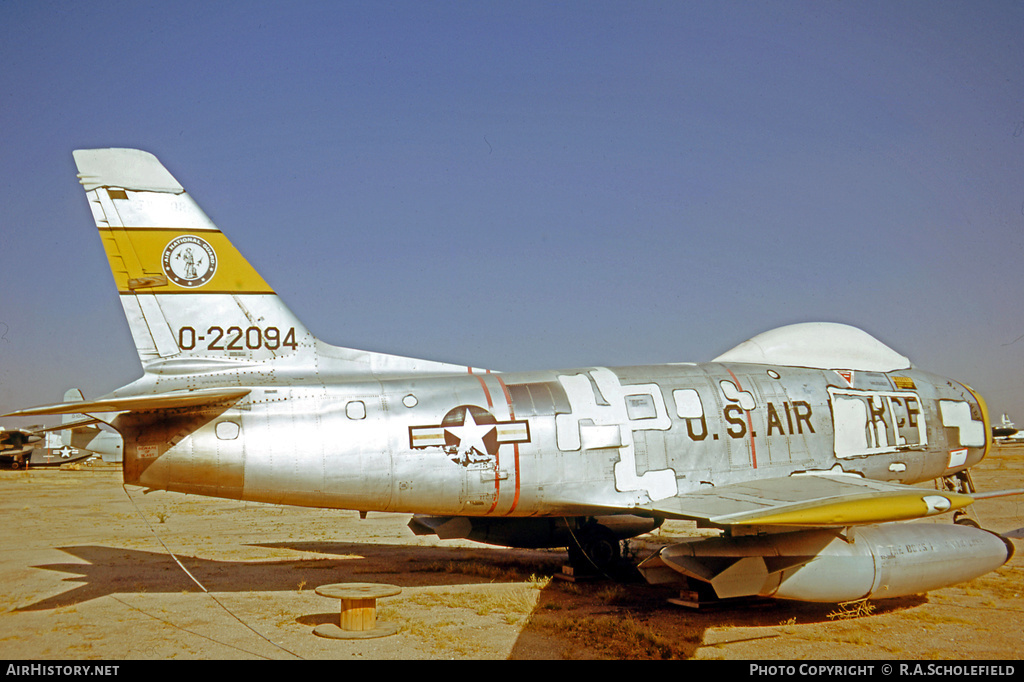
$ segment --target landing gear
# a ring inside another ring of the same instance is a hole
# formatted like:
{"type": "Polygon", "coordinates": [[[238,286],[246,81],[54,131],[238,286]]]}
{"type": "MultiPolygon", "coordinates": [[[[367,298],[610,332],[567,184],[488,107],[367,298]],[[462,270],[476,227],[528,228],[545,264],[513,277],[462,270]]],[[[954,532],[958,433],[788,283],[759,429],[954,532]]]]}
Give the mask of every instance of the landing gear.
{"type": "Polygon", "coordinates": [[[616,564],[622,557],[622,547],[610,530],[599,523],[589,522],[573,533],[568,549],[569,553],[569,561],[576,570],[592,572],[596,570],[602,572],[607,570],[616,564]]]}
{"type": "MultiPolygon", "coordinates": [[[[942,478],[942,486],[946,490],[960,494],[969,495],[976,492],[969,470],[963,470],[953,475],[942,478]]],[[[961,509],[954,512],[953,519],[953,524],[980,528],[979,524],[968,516],[966,511],[961,509]]]]}
{"type": "Polygon", "coordinates": [[[620,540],[608,528],[589,519],[571,534],[568,550],[569,560],[573,575],[577,576],[601,574],[607,575],[617,567],[622,556],[620,540]]]}
{"type": "Polygon", "coordinates": [[[976,492],[969,470],[963,470],[952,475],[941,478],[944,489],[956,493],[968,495],[976,492]]]}

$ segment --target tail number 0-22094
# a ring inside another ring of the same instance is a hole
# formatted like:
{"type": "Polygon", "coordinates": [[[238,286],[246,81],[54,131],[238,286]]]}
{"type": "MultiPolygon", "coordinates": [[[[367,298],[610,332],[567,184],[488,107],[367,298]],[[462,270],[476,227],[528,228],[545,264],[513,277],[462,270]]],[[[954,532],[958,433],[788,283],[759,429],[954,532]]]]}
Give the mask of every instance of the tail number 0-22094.
{"type": "Polygon", "coordinates": [[[233,351],[266,349],[275,350],[282,348],[297,349],[294,327],[288,328],[283,337],[280,329],[274,326],[263,328],[253,326],[243,329],[237,326],[232,326],[225,329],[219,326],[210,326],[204,335],[197,335],[195,329],[189,325],[179,328],[178,343],[181,350],[193,350],[198,342],[205,342],[207,350],[218,350],[233,351]]]}

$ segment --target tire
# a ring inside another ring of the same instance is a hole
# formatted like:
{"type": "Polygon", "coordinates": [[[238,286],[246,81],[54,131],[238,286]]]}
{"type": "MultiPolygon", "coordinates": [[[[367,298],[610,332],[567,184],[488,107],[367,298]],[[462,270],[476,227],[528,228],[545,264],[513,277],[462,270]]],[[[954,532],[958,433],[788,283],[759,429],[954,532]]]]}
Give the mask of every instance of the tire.
{"type": "Polygon", "coordinates": [[[606,570],[618,563],[621,557],[621,549],[620,542],[607,527],[597,524],[589,524],[578,531],[575,536],[575,540],[569,547],[569,555],[570,563],[576,568],[584,570],[606,570]]]}

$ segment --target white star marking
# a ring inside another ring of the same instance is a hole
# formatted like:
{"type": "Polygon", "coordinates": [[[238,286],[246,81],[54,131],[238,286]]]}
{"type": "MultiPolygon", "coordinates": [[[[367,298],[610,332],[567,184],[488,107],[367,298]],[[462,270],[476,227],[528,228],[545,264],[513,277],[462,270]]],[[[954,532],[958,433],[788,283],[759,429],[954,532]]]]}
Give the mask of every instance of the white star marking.
{"type": "Polygon", "coordinates": [[[495,428],[495,424],[487,424],[481,425],[477,424],[470,410],[466,409],[465,412],[463,425],[458,427],[448,427],[444,429],[459,439],[459,452],[469,453],[473,448],[483,455],[489,454],[483,442],[483,438],[495,428]]]}

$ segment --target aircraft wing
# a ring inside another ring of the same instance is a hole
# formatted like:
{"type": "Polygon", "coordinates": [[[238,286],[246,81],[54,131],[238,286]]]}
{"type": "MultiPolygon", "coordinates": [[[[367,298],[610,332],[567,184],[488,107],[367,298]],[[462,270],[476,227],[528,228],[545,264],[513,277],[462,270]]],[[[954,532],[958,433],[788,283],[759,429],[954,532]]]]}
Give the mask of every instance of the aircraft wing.
{"type": "Polygon", "coordinates": [[[684,518],[715,526],[756,526],[835,527],[915,519],[965,507],[975,501],[972,496],[951,492],[871,480],[848,474],[817,473],[750,481],[714,487],[661,500],[642,506],[647,510],[668,518],[684,518]]]}
{"type": "Polygon", "coordinates": [[[143,412],[177,408],[196,408],[219,404],[231,404],[249,394],[250,390],[242,388],[215,388],[172,392],[135,396],[105,398],[89,401],[72,402],[41,406],[17,411],[4,415],[11,417],[63,414],[88,414],[132,411],[143,412]]]}

